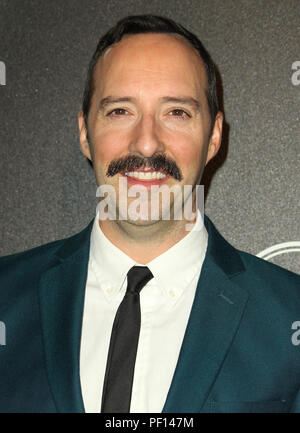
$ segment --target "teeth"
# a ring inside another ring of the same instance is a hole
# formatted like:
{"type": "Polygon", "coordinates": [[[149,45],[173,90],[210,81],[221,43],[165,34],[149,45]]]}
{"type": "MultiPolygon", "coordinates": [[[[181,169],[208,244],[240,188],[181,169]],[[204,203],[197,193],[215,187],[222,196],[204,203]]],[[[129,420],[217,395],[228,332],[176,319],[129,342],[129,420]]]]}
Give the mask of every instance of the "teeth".
{"type": "Polygon", "coordinates": [[[134,171],[136,172],[126,172],[125,175],[131,177],[132,177],[143,180],[160,179],[162,179],[166,177],[166,175],[160,172],[138,172],[134,171]]]}

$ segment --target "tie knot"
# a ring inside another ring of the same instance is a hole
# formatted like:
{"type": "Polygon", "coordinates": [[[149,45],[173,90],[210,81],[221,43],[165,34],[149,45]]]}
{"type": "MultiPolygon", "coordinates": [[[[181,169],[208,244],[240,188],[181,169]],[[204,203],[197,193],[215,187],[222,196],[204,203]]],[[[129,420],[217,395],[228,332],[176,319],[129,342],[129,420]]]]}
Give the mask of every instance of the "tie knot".
{"type": "Polygon", "coordinates": [[[147,282],[153,278],[153,275],[147,266],[134,266],[128,271],[127,276],[128,279],[127,284],[127,293],[139,293],[142,289],[147,283],[147,282]]]}

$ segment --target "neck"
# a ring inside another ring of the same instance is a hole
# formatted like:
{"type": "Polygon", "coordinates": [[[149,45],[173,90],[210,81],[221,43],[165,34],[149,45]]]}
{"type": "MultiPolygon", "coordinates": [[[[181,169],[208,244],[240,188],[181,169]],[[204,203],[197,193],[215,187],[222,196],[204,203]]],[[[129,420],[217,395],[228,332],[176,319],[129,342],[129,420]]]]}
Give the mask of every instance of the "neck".
{"type": "Polygon", "coordinates": [[[186,228],[186,224],[195,224],[195,219],[193,222],[184,220],[163,220],[155,221],[151,224],[144,225],[122,220],[99,220],[100,227],[105,236],[116,246],[135,261],[141,264],[146,264],[173,246],[189,233],[186,228]]]}

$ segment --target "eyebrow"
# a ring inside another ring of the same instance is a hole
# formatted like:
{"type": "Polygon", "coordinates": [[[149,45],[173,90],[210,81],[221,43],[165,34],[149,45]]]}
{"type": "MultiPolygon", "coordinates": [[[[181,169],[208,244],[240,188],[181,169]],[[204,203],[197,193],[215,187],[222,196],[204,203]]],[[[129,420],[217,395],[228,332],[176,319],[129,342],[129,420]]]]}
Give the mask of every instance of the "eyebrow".
{"type": "Polygon", "coordinates": [[[167,96],[160,98],[161,102],[171,102],[177,104],[189,105],[190,106],[196,111],[201,112],[202,110],[202,104],[196,99],[192,97],[176,97],[167,96]]]}
{"type": "Polygon", "coordinates": [[[109,96],[100,100],[98,107],[98,110],[101,111],[109,105],[114,103],[125,102],[135,102],[135,98],[127,97],[117,97],[109,96]]]}
{"type": "MultiPolygon", "coordinates": [[[[179,97],[166,96],[159,98],[159,101],[163,103],[170,102],[177,104],[182,104],[191,106],[196,112],[202,112],[202,104],[196,99],[192,97],[179,97]]],[[[123,97],[117,97],[109,96],[100,100],[98,107],[98,112],[104,110],[107,106],[115,103],[126,102],[137,103],[137,98],[127,96],[123,97]]]]}

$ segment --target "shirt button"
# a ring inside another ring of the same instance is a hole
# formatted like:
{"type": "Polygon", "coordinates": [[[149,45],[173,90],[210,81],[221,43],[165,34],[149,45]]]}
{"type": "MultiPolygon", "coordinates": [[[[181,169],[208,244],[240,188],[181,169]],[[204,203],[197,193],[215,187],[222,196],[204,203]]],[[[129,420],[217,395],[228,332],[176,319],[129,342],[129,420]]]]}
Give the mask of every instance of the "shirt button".
{"type": "Polygon", "coordinates": [[[174,290],[171,289],[169,292],[169,295],[172,297],[176,296],[175,295],[174,290]]]}
{"type": "Polygon", "coordinates": [[[110,289],[107,289],[107,294],[111,295],[113,293],[113,289],[112,288],[108,288],[110,289]]]}

